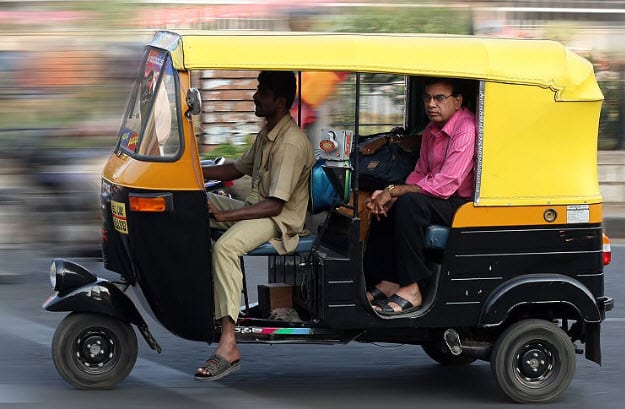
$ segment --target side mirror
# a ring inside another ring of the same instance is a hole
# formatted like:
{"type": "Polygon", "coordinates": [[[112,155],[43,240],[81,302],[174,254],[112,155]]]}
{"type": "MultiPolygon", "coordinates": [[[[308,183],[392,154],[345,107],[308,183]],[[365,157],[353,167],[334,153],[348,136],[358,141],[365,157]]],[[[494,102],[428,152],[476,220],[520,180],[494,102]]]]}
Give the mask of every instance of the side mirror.
{"type": "Polygon", "coordinates": [[[198,115],[201,111],[202,102],[200,93],[197,88],[189,88],[186,95],[186,104],[188,105],[188,109],[185,113],[185,117],[189,118],[193,115],[198,115]]]}

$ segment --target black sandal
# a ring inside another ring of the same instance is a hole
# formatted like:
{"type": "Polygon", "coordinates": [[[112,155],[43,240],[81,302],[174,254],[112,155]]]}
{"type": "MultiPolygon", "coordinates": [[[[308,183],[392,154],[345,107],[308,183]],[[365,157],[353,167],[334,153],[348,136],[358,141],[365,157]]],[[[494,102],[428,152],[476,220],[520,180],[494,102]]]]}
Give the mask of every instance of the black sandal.
{"type": "Polygon", "coordinates": [[[214,381],[222,378],[233,372],[237,371],[240,367],[240,361],[238,360],[231,363],[220,355],[214,354],[196,371],[194,378],[196,380],[201,380],[214,381]]]}
{"type": "Polygon", "coordinates": [[[376,301],[381,301],[387,299],[387,296],[378,288],[375,286],[368,290],[369,294],[373,297],[371,301],[371,303],[375,302],[376,301]]]}
{"type": "Polygon", "coordinates": [[[376,309],[377,312],[383,315],[397,315],[409,313],[418,310],[422,306],[414,306],[411,302],[396,294],[394,294],[384,300],[374,302],[374,306],[380,307],[380,310],[376,309]],[[396,311],[388,304],[392,302],[396,304],[402,309],[400,311],[396,311]]]}

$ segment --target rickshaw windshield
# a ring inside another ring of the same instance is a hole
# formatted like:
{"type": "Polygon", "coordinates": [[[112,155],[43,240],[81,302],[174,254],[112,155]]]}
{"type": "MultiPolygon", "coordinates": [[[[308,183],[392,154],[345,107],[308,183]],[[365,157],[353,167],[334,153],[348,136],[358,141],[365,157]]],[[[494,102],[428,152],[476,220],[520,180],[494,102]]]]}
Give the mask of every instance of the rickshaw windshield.
{"type": "Polygon", "coordinates": [[[150,160],[174,160],[181,154],[181,144],[180,126],[177,113],[177,78],[168,53],[162,50],[147,48],[141,76],[137,81],[129,102],[119,134],[118,149],[139,159],[150,160]]]}

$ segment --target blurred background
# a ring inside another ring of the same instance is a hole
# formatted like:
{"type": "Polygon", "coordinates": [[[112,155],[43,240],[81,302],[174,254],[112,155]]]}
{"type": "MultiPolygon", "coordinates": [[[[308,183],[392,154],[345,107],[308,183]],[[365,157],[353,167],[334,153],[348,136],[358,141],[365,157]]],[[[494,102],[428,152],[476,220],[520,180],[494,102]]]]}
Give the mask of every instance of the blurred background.
{"type": "MultiPolygon", "coordinates": [[[[144,45],[157,29],[189,28],[215,30],[237,29],[312,31],[444,33],[523,38],[545,38],[559,41],[592,62],[605,97],[599,136],[601,189],[607,202],[625,202],[625,173],[625,0],[430,1],[306,0],[142,1],[36,0],[0,1],[0,277],[20,273],[21,259],[34,255],[49,256],[97,255],[99,251],[99,172],[113,145],[144,45]]],[[[238,155],[250,139],[240,132],[210,133],[216,119],[210,115],[202,115],[199,125],[203,150],[214,155],[238,155]]]]}

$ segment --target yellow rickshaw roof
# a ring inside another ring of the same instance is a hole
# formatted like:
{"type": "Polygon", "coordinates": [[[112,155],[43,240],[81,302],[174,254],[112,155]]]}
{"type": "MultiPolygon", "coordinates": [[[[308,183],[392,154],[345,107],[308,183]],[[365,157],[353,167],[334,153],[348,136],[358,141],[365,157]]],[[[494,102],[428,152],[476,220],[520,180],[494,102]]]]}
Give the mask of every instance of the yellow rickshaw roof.
{"type": "Polygon", "coordinates": [[[306,71],[312,70],[331,71],[376,72],[463,78],[518,84],[533,85],[553,89],[556,93],[556,99],[562,101],[602,101],[603,96],[596,82],[592,64],[555,41],[541,40],[489,38],[471,36],[402,34],[305,33],[254,31],[185,31],[177,32],[159,31],[150,45],[169,50],[172,54],[175,68],[181,70],[212,69],[264,69],[306,71]]]}

